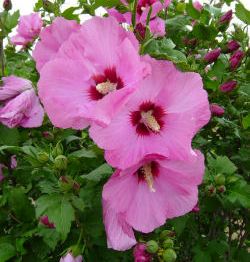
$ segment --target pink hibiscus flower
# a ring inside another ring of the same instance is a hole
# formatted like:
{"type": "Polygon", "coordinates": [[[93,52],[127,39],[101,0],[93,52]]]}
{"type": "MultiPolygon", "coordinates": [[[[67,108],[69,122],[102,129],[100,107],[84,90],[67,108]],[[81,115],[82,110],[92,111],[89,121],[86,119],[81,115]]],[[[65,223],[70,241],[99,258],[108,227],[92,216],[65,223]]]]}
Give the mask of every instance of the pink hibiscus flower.
{"type": "Polygon", "coordinates": [[[42,125],[44,115],[44,111],[34,90],[32,84],[29,80],[20,78],[15,76],[8,77],[3,77],[3,85],[0,89],[0,102],[4,102],[0,108],[0,122],[5,125],[11,128],[17,127],[19,126],[32,128],[33,127],[38,127],[42,125]]]}
{"type": "Polygon", "coordinates": [[[40,79],[38,84],[39,90],[39,95],[53,124],[62,128],[70,128],[81,129],[87,127],[92,120],[103,125],[107,125],[115,114],[134,90],[138,81],[147,74],[147,64],[143,62],[138,54],[139,46],[132,32],[128,32],[117,24],[116,20],[112,18],[106,18],[94,17],[83,24],[81,30],[77,33],[73,34],[61,47],[59,52],[57,58],[51,61],[44,66],[40,74],[40,79]]]}
{"type": "Polygon", "coordinates": [[[129,249],[133,246],[135,241],[132,232],[132,228],[143,233],[147,233],[164,224],[167,219],[181,216],[191,211],[195,206],[198,200],[198,185],[202,182],[202,178],[204,173],[204,157],[199,151],[195,151],[196,156],[189,162],[169,160],[160,156],[152,155],[145,158],[137,164],[125,170],[117,170],[110,179],[104,186],[103,193],[104,222],[109,243],[109,247],[119,250],[129,249]]]}
{"type": "Polygon", "coordinates": [[[22,16],[20,18],[17,31],[17,34],[11,38],[11,43],[15,45],[18,45],[25,46],[29,43],[34,41],[35,38],[39,36],[41,29],[43,25],[43,21],[38,13],[31,13],[33,14],[22,16]]]}
{"type": "Polygon", "coordinates": [[[98,146],[106,150],[105,155],[106,160],[113,166],[123,169],[135,164],[146,155],[151,154],[157,154],[178,159],[185,159],[190,157],[190,153],[194,154],[191,148],[191,141],[196,132],[208,122],[210,118],[210,113],[208,100],[206,91],[203,89],[202,80],[199,74],[195,73],[182,73],[176,69],[172,62],[162,61],[158,61],[148,57],[144,60],[151,63],[152,71],[151,75],[146,78],[138,84],[138,88],[134,94],[107,127],[102,127],[92,123],[90,130],[90,135],[98,146]]]}
{"type": "Polygon", "coordinates": [[[41,40],[37,43],[35,48],[33,52],[33,57],[36,62],[36,66],[38,71],[40,71],[44,65],[45,64],[49,61],[55,57],[61,46],[68,39],[72,33],[77,32],[80,28],[80,26],[76,21],[72,20],[67,20],[61,17],[57,17],[50,26],[48,26],[41,31],[40,38],[41,40]]]}
{"type": "MultiPolygon", "coordinates": [[[[137,7],[136,20],[136,25],[137,23],[136,29],[140,28],[141,29],[137,32],[139,33],[141,38],[145,37],[146,24],[147,18],[150,8],[152,8],[151,19],[149,24],[150,30],[155,36],[164,36],[165,34],[165,24],[164,20],[156,16],[163,9],[168,7],[171,1],[172,0],[164,0],[163,3],[161,1],[157,0],[139,0],[138,3],[137,7]]],[[[119,23],[126,23],[131,24],[132,22],[132,16],[131,12],[127,12],[123,14],[122,14],[114,8],[107,10],[109,15],[115,17],[119,23]]],[[[127,1],[123,0],[125,1],[121,1],[126,5],[127,5],[127,1]]]]}

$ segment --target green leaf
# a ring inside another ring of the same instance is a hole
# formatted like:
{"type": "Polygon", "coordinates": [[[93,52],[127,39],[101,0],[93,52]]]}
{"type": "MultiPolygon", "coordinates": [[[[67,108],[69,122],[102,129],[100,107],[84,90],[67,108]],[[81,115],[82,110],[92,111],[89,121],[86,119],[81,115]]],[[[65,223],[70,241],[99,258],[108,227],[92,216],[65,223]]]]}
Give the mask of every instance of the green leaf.
{"type": "Polygon", "coordinates": [[[8,261],[8,260],[16,255],[16,252],[14,246],[9,243],[1,243],[0,246],[0,261],[3,262],[8,261]]]}
{"type": "Polygon", "coordinates": [[[45,226],[40,226],[38,229],[37,235],[43,238],[44,243],[45,243],[49,246],[51,250],[54,250],[60,239],[60,237],[59,233],[56,232],[55,229],[49,228],[43,227],[45,226]]]}
{"type": "Polygon", "coordinates": [[[98,182],[103,178],[104,178],[112,174],[113,170],[112,169],[109,165],[105,164],[103,164],[88,174],[86,175],[82,175],[81,178],[93,181],[98,182]]]}
{"type": "Polygon", "coordinates": [[[237,169],[237,168],[231,160],[229,160],[229,158],[225,156],[217,156],[217,158],[216,159],[211,157],[212,156],[208,156],[207,159],[209,168],[213,170],[218,173],[222,173],[227,174],[229,175],[234,173],[237,169]]]}
{"type": "Polygon", "coordinates": [[[244,4],[239,3],[236,5],[235,12],[236,10],[236,15],[240,20],[249,25],[250,25],[250,11],[246,9],[243,5],[244,4]]]}
{"type": "Polygon", "coordinates": [[[173,225],[176,232],[178,236],[180,236],[184,230],[186,226],[187,222],[189,218],[188,216],[184,216],[176,218],[172,220],[171,219],[171,224],[173,225]]]}
{"type": "Polygon", "coordinates": [[[233,188],[232,187],[229,194],[227,197],[229,201],[235,204],[236,203],[238,203],[245,208],[250,208],[250,185],[249,185],[245,182],[241,180],[236,183],[233,188]]]}
{"type": "Polygon", "coordinates": [[[199,19],[200,15],[200,12],[194,8],[192,3],[190,0],[190,2],[186,4],[186,11],[188,15],[194,19],[199,19]]]}
{"type": "Polygon", "coordinates": [[[100,7],[101,6],[110,8],[114,7],[120,3],[120,0],[96,0],[94,6],[96,8],[100,7]]]}
{"type": "Polygon", "coordinates": [[[81,150],[76,151],[68,155],[69,157],[84,158],[96,158],[96,155],[93,151],[85,149],[81,149],[81,150]]]}
{"type": "Polygon", "coordinates": [[[5,25],[5,27],[9,30],[13,29],[17,25],[19,17],[20,17],[20,15],[19,11],[15,11],[12,15],[8,14],[7,18],[4,25],[5,25]]]}
{"type": "Polygon", "coordinates": [[[6,127],[7,126],[0,125],[0,144],[11,146],[15,146],[18,145],[19,139],[20,141],[20,136],[18,130],[14,128],[11,129],[6,127]]]}
{"type": "Polygon", "coordinates": [[[14,188],[9,192],[8,199],[8,203],[12,211],[17,218],[18,219],[21,221],[26,221],[24,222],[32,221],[35,217],[35,211],[33,206],[22,188],[14,188]]]}
{"type": "Polygon", "coordinates": [[[243,128],[246,129],[249,127],[250,127],[250,114],[249,114],[243,118],[242,121],[243,128]]]}
{"type": "Polygon", "coordinates": [[[54,223],[56,228],[56,231],[60,233],[63,241],[67,238],[68,233],[70,232],[71,224],[75,219],[74,209],[71,204],[68,197],[63,195],[55,194],[51,194],[53,195],[46,195],[39,198],[36,203],[37,205],[36,210],[36,214],[38,218],[43,215],[47,215],[50,221],[54,223]]]}
{"type": "Polygon", "coordinates": [[[195,256],[194,257],[194,262],[212,262],[212,260],[210,254],[207,252],[205,252],[201,250],[200,250],[198,251],[197,251],[195,256]]]}
{"type": "Polygon", "coordinates": [[[79,8],[77,7],[69,7],[69,8],[65,10],[62,14],[62,18],[63,17],[69,20],[75,20],[79,22],[80,20],[79,21],[79,16],[76,14],[73,13],[79,8]]]}
{"type": "Polygon", "coordinates": [[[81,211],[84,211],[85,205],[84,200],[79,197],[73,196],[72,199],[72,203],[75,208],[81,211]]]}

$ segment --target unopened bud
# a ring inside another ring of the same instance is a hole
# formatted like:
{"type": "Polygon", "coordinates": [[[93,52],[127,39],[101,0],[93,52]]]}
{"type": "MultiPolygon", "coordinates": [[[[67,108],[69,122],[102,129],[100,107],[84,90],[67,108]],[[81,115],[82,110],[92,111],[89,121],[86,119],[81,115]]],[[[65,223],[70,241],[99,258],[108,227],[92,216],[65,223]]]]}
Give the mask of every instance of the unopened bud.
{"type": "Polygon", "coordinates": [[[224,185],[225,183],[225,176],[221,174],[219,174],[215,176],[215,183],[218,185],[224,185]]]}
{"type": "Polygon", "coordinates": [[[217,188],[218,192],[222,193],[226,191],[226,187],[223,185],[222,185],[217,188]]]}
{"type": "Polygon", "coordinates": [[[172,249],[166,249],[165,251],[164,249],[163,256],[163,261],[166,262],[172,262],[176,261],[177,256],[174,250],[172,249]]]}
{"type": "Polygon", "coordinates": [[[172,239],[165,239],[163,243],[163,247],[164,249],[173,248],[174,247],[174,243],[172,239]]]}
{"type": "Polygon", "coordinates": [[[53,3],[47,0],[42,0],[44,10],[50,13],[52,13],[53,12],[55,7],[53,3]]]}
{"type": "Polygon", "coordinates": [[[160,238],[163,239],[170,237],[174,237],[175,236],[175,232],[170,230],[163,230],[160,234],[160,238]]]}
{"type": "Polygon", "coordinates": [[[12,4],[11,0],[4,0],[3,5],[4,10],[8,11],[12,9],[12,4]]]}
{"type": "Polygon", "coordinates": [[[54,149],[53,148],[52,155],[54,157],[56,157],[63,154],[63,147],[61,143],[62,142],[58,142],[54,149]]]}
{"type": "Polygon", "coordinates": [[[217,104],[210,104],[210,110],[212,114],[212,115],[217,116],[221,116],[223,115],[225,111],[222,107],[217,104]]]}
{"type": "Polygon", "coordinates": [[[220,48],[217,48],[209,52],[204,56],[204,60],[208,63],[212,63],[216,61],[219,56],[220,56],[221,50],[220,48]]]}
{"type": "Polygon", "coordinates": [[[220,85],[219,90],[220,88],[220,91],[225,93],[230,92],[235,89],[235,88],[237,85],[237,81],[233,80],[226,82],[220,85]]]}
{"type": "Polygon", "coordinates": [[[148,253],[153,254],[157,252],[159,248],[158,243],[156,241],[152,240],[151,240],[147,242],[146,245],[146,249],[148,253]]]}
{"type": "Polygon", "coordinates": [[[49,159],[49,155],[45,152],[40,152],[39,154],[38,152],[37,159],[38,161],[42,163],[46,163],[49,159]]]}
{"type": "Polygon", "coordinates": [[[54,165],[55,169],[61,170],[65,170],[67,169],[67,165],[68,161],[66,156],[62,155],[60,155],[56,157],[54,161],[54,165]]]}

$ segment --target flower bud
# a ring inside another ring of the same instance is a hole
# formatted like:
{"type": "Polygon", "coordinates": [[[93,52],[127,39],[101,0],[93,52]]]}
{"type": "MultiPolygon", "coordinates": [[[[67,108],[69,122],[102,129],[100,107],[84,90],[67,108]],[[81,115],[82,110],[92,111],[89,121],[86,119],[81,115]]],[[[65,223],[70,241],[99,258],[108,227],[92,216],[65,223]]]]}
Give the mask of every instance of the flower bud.
{"type": "Polygon", "coordinates": [[[68,253],[68,254],[61,258],[60,261],[61,262],[82,262],[83,260],[82,261],[82,256],[80,255],[76,257],[74,257],[72,253],[68,253]]]}
{"type": "Polygon", "coordinates": [[[227,51],[230,52],[236,51],[240,46],[240,44],[235,40],[230,40],[227,44],[227,51]]]}
{"type": "Polygon", "coordinates": [[[229,60],[230,64],[230,68],[232,71],[238,68],[239,67],[244,56],[244,52],[240,50],[237,50],[230,58],[229,60]]]}
{"type": "Polygon", "coordinates": [[[163,230],[160,234],[160,239],[165,239],[166,238],[175,236],[175,232],[173,231],[167,230],[163,230]]]}
{"type": "Polygon", "coordinates": [[[37,159],[38,161],[42,163],[46,163],[49,159],[49,155],[45,152],[40,152],[39,154],[38,152],[37,159]]]}
{"type": "Polygon", "coordinates": [[[201,210],[200,209],[198,204],[198,202],[192,210],[193,213],[197,213],[201,210]]]}
{"type": "Polygon", "coordinates": [[[210,104],[210,110],[212,114],[212,115],[217,116],[221,116],[223,115],[225,111],[222,107],[217,104],[210,104]]]}
{"type": "Polygon", "coordinates": [[[68,163],[67,157],[63,155],[60,155],[56,157],[54,161],[54,168],[60,170],[66,170],[67,168],[67,161],[68,163]]]}
{"type": "Polygon", "coordinates": [[[206,187],[206,191],[209,196],[212,196],[216,194],[216,189],[213,185],[209,185],[206,187]]]}
{"type": "Polygon", "coordinates": [[[222,193],[226,191],[226,187],[223,185],[222,185],[217,188],[218,192],[222,193]]]}
{"type": "Polygon", "coordinates": [[[3,5],[4,10],[8,11],[12,9],[12,4],[11,0],[4,0],[3,5]]]}
{"type": "Polygon", "coordinates": [[[53,3],[47,0],[42,0],[44,10],[50,13],[54,11],[55,7],[53,3]]]}
{"type": "Polygon", "coordinates": [[[157,252],[159,247],[157,242],[153,240],[151,240],[147,242],[146,245],[146,249],[148,253],[153,254],[157,252]]]}
{"type": "Polygon", "coordinates": [[[229,10],[229,11],[225,13],[220,17],[219,22],[221,24],[226,24],[230,22],[232,18],[232,10],[229,10]]]}
{"type": "Polygon", "coordinates": [[[204,60],[208,63],[212,63],[216,61],[219,56],[220,56],[221,50],[220,48],[217,48],[209,52],[204,56],[204,60]]]}
{"type": "Polygon", "coordinates": [[[43,133],[42,131],[42,136],[47,139],[49,140],[53,140],[54,139],[54,135],[50,132],[48,131],[44,131],[43,133]]]}
{"type": "Polygon", "coordinates": [[[194,3],[193,1],[193,6],[197,11],[201,12],[203,8],[203,6],[199,1],[195,1],[194,3]]]}
{"type": "Polygon", "coordinates": [[[146,244],[142,243],[138,243],[134,248],[133,252],[134,262],[150,262],[152,257],[151,256],[146,250],[146,244]]]}
{"type": "Polygon", "coordinates": [[[221,174],[219,174],[215,176],[215,183],[218,185],[224,185],[225,183],[225,176],[221,174]]]}
{"type": "Polygon", "coordinates": [[[56,157],[63,154],[63,147],[61,143],[59,142],[58,142],[52,152],[52,156],[55,157],[56,157]]]}
{"type": "Polygon", "coordinates": [[[42,216],[40,219],[40,223],[41,223],[45,226],[49,228],[55,228],[55,227],[54,223],[51,223],[48,218],[48,216],[42,216]]]}
{"type": "Polygon", "coordinates": [[[237,85],[237,81],[233,80],[226,82],[221,85],[220,86],[219,88],[221,92],[227,93],[225,92],[230,92],[235,89],[235,88],[237,85]]]}
{"type": "Polygon", "coordinates": [[[163,243],[163,247],[164,249],[173,248],[174,247],[174,243],[172,239],[165,239],[163,243]]]}
{"type": "Polygon", "coordinates": [[[146,33],[146,28],[143,24],[139,23],[137,24],[136,25],[135,30],[135,34],[139,42],[143,41],[145,39],[146,33]]]}
{"type": "Polygon", "coordinates": [[[166,262],[172,262],[176,261],[177,256],[174,250],[172,249],[166,249],[165,251],[164,249],[163,256],[163,261],[166,262]]]}

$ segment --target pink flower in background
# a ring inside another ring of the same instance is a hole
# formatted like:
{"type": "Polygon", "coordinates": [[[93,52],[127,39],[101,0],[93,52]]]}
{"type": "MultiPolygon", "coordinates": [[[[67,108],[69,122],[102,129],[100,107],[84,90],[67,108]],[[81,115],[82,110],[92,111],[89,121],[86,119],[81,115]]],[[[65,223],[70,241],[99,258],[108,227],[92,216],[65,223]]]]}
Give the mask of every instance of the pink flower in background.
{"type": "Polygon", "coordinates": [[[230,10],[225,13],[220,17],[219,22],[221,24],[225,24],[230,22],[232,18],[232,14],[233,14],[232,10],[230,10]]]}
{"type": "Polygon", "coordinates": [[[240,46],[240,44],[235,40],[230,40],[227,44],[227,51],[230,52],[236,51],[240,46]]]}
{"type": "Polygon", "coordinates": [[[209,52],[204,56],[204,60],[208,63],[212,63],[215,62],[220,55],[221,53],[221,49],[219,48],[217,48],[209,52]]]}
{"type": "Polygon", "coordinates": [[[29,43],[34,41],[35,38],[39,36],[41,29],[43,25],[43,21],[38,13],[31,13],[33,14],[22,16],[20,18],[18,26],[17,33],[15,36],[11,37],[11,43],[15,45],[18,45],[25,46],[29,43]]]}
{"type": "Polygon", "coordinates": [[[52,122],[56,127],[67,128],[82,129],[88,126],[92,120],[99,124],[104,125],[108,124],[116,113],[122,106],[131,93],[135,91],[136,83],[147,74],[148,68],[147,64],[143,62],[138,54],[139,50],[139,45],[132,32],[128,32],[124,29],[112,18],[106,18],[94,17],[83,24],[81,30],[77,33],[72,35],[69,40],[63,44],[58,54],[58,58],[51,61],[44,66],[40,74],[40,79],[38,84],[39,90],[39,95],[52,122]]]}
{"type": "Polygon", "coordinates": [[[203,8],[203,6],[199,1],[195,1],[193,2],[193,6],[197,11],[201,12],[203,8]]]}
{"type": "Polygon", "coordinates": [[[151,63],[152,70],[152,74],[136,85],[139,87],[134,94],[107,127],[103,127],[93,123],[90,129],[90,135],[98,146],[106,150],[105,155],[106,160],[113,166],[123,169],[135,164],[146,155],[151,154],[158,154],[179,159],[185,159],[190,157],[190,154],[194,153],[191,148],[191,141],[196,132],[208,122],[210,117],[209,105],[206,91],[204,90],[201,77],[196,73],[183,73],[177,70],[172,62],[160,61],[148,57],[144,60],[151,63]]]}
{"type": "Polygon", "coordinates": [[[16,155],[12,155],[14,156],[11,156],[11,167],[10,165],[11,169],[16,169],[17,165],[17,162],[16,155]]]}
{"type": "Polygon", "coordinates": [[[34,89],[29,89],[24,91],[19,95],[7,102],[4,106],[0,108],[0,122],[10,128],[12,128],[20,126],[29,128],[41,126],[43,121],[44,113],[42,106],[41,106],[38,98],[35,93],[34,89]]]}
{"type": "MultiPolygon", "coordinates": [[[[143,28],[143,31],[147,30],[146,29],[146,23],[149,10],[152,8],[152,11],[149,24],[150,30],[155,36],[164,36],[165,34],[165,24],[164,20],[156,16],[163,9],[168,7],[171,1],[172,0],[167,0],[163,1],[163,3],[159,0],[139,0],[138,3],[136,17],[136,19],[137,29],[139,24],[141,29],[140,29],[139,33],[142,40],[145,36],[145,34],[141,34],[143,28]]],[[[116,18],[119,23],[125,23],[132,24],[132,16],[131,12],[129,12],[122,14],[114,8],[110,9],[107,10],[107,11],[109,15],[116,18]]],[[[127,2],[128,1],[122,1],[126,6],[127,2]]]]}
{"type": "Polygon", "coordinates": [[[14,76],[10,76],[8,77],[3,77],[2,80],[2,85],[0,85],[0,102],[3,102],[11,99],[15,97],[24,91],[32,88],[32,85],[30,81],[29,80],[14,76]]]}
{"type": "MultiPolygon", "coordinates": [[[[128,228],[123,231],[128,233],[129,226],[138,231],[145,233],[151,232],[156,228],[164,224],[168,219],[181,216],[191,211],[198,201],[198,186],[202,181],[204,170],[204,157],[199,151],[195,151],[195,156],[189,162],[185,161],[177,161],[169,160],[158,155],[152,155],[145,158],[135,165],[125,170],[116,170],[112,177],[104,186],[102,195],[104,203],[104,214],[109,215],[109,210],[116,214],[120,219],[128,228]]],[[[114,220],[104,218],[104,221],[109,242],[112,237],[115,243],[120,239],[113,233],[117,226],[112,224],[114,220]]],[[[132,247],[129,244],[127,248],[132,247]]],[[[117,247],[111,246],[115,249],[117,247]]]]}
{"type": "Polygon", "coordinates": [[[149,254],[146,250],[146,244],[144,243],[139,243],[134,247],[133,254],[134,258],[134,262],[148,262],[152,261],[152,257],[151,254],[149,254]]]}
{"type": "Polygon", "coordinates": [[[223,115],[225,111],[224,108],[223,108],[217,104],[210,104],[210,108],[212,115],[218,116],[222,116],[223,115]]]}
{"type": "Polygon", "coordinates": [[[84,261],[82,260],[82,256],[80,255],[76,257],[73,256],[73,254],[69,253],[68,254],[60,259],[60,262],[80,262],[84,261]]]}
{"type": "Polygon", "coordinates": [[[221,85],[220,86],[219,88],[221,92],[227,93],[225,92],[230,92],[235,89],[237,85],[237,81],[233,80],[226,82],[221,85]]]}
{"type": "Polygon", "coordinates": [[[38,71],[40,71],[44,65],[55,57],[61,46],[70,36],[72,34],[80,29],[80,26],[76,21],[72,20],[68,20],[61,17],[57,17],[52,23],[52,24],[44,28],[40,34],[40,38],[41,40],[37,43],[33,52],[33,57],[36,62],[36,66],[38,71]]]}
{"type": "Polygon", "coordinates": [[[231,56],[229,60],[230,64],[230,68],[232,71],[238,68],[239,67],[244,56],[244,52],[242,50],[238,50],[234,52],[232,56],[231,56]]]}
{"type": "Polygon", "coordinates": [[[123,214],[118,214],[115,210],[111,208],[109,203],[107,203],[103,198],[102,202],[103,210],[103,217],[107,238],[107,242],[108,248],[111,248],[116,250],[123,251],[127,250],[134,246],[137,243],[134,234],[132,227],[128,225],[124,218],[123,214]]]}
{"type": "Polygon", "coordinates": [[[48,218],[48,216],[43,216],[40,218],[40,222],[45,226],[49,228],[55,228],[55,227],[54,223],[51,223],[48,218]]]}

